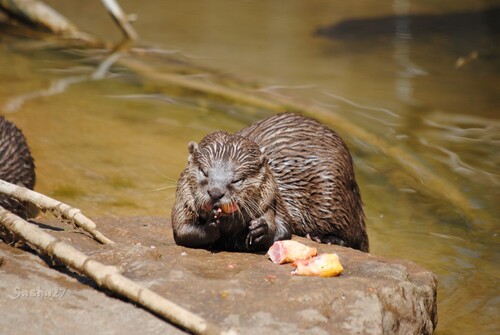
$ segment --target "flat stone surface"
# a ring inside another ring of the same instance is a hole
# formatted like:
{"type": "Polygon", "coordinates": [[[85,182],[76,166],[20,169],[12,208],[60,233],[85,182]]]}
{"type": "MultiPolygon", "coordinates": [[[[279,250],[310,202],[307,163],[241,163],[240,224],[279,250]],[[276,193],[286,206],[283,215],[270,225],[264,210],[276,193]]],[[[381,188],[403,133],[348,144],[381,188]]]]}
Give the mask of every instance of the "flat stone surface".
{"type": "MultiPolygon", "coordinates": [[[[337,253],[345,269],[341,276],[332,278],[299,277],[290,275],[291,265],[275,265],[263,254],[224,252],[214,252],[177,246],[173,240],[171,227],[168,219],[156,217],[138,217],[116,218],[107,217],[95,220],[100,230],[117,244],[102,246],[86,235],[76,231],[48,230],[49,226],[69,229],[57,220],[43,221],[41,227],[105,264],[118,266],[124,275],[223,328],[235,330],[241,334],[431,334],[437,323],[436,295],[437,281],[433,274],[409,261],[388,259],[337,246],[322,245],[297,236],[293,238],[318,249],[319,253],[337,253]]],[[[55,334],[175,334],[182,332],[148,312],[96,288],[92,282],[60,266],[50,267],[39,256],[0,243],[0,334],[48,333],[55,334]]]]}

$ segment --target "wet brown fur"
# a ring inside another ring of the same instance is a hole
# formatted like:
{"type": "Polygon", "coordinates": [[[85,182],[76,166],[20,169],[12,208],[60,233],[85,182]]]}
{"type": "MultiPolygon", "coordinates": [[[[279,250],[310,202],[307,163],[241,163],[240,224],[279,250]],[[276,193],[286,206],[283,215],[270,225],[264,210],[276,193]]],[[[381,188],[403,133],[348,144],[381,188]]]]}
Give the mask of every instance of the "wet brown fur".
{"type": "MultiPolygon", "coordinates": [[[[5,181],[32,189],[35,184],[35,169],[34,162],[24,136],[21,131],[11,122],[0,116],[0,179],[5,181]]],[[[33,207],[27,205],[16,200],[0,195],[0,205],[6,209],[11,211],[17,215],[26,218],[34,215],[33,207]]]]}
{"type": "Polygon", "coordinates": [[[175,203],[172,212],[172,221],[176,243],[186,246],[245,251],[266,250],[276,240],[289,239],[292,233],[309,237],[320,242],[340,244],[367,252],[369,248],[360,193],[355,179],[352,160],[345,144],[338,134],[314,120],[290,113],[284,113],[259,121],[233,135],[223,132],[210,133],[198,145],[192,142],[189,146],[189,161],[179,180],[175,203]],[[239,210],[231,214],[216,214],[215,209],[230,203],[237,203],[239,210]],[[220,199],[212,199],[214,190],[224,196],[220,199]]]}

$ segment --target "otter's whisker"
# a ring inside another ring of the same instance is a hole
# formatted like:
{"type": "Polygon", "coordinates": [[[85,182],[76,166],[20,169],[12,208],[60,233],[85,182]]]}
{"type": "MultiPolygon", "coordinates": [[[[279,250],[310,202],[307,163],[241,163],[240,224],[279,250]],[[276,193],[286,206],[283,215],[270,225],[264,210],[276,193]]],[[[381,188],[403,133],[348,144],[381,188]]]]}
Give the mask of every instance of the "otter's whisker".
{"type": "Polygon", "coordinates": [[[176,188],[176,185],[168,185],[170,186],[165,186],[158,188],[154,189],[154,191],[161,191],[167,189],[171,189],[176,188]]]}

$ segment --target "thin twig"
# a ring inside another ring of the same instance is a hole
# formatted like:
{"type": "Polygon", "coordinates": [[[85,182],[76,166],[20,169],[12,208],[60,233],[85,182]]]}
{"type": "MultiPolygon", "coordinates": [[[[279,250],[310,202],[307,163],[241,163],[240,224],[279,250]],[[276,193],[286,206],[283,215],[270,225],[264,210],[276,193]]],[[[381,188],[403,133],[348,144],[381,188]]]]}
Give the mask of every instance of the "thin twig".
{"type": "Polygon", "coordinates": [[[106,9],[120,28],[127,39],[133,40],[134,41],[138,39],[138,35],[137,33],[130,23],[130,19],[123,11],[118,3],[114,0],[101,0],[106,9]]]}
{"type": "Polygon", "coordinates": [[[121,275],[116,267],[103,264],[90,258],[86,255],[68,244],[45,232],[39,228],[15,215],[0,206],[0,224],[43,254],[56,259],[67,266],[92,279],[101,287],[108,289],[128,299],[161,316],[176,325],[194,334],[234,334],[233,331],[224,332],[216,326],[197,315],[183,308],[143,286],[121,275]]]}
{"type": "Polygon", "coordinates": [[[24,187],[13,184],[0,179],[0,194],[3,194],[24,202],[29,202],[44,210],[49,210],[56,215],[59,215],[72,222],[77,226],[82,228],[93,236],[98,241],[103,244],[115,243],[106,237],[99,231],[98,231],[95,223],[82,214],[80,210],[72,207],[59,201],[24,187]]]}

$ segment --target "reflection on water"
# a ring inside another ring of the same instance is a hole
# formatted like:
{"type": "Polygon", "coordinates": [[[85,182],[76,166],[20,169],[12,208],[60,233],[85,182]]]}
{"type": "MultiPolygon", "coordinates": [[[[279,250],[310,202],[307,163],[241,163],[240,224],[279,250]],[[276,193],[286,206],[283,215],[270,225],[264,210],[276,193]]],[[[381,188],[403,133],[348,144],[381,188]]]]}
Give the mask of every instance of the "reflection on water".
{"type": "MultiPolygon", "coordinates": [[[[439,5],[400,0],[382,5],[378,2],[288,1],[286,8],[274,2],[214,0],[189,2],[150,2],[146,5],[131,1],[120,1],[127,11],[138,13],[137,29],[145,41],[154,41],[158,48],[182,57],[258,81],[268,93],[295,97],[328,108],[411,154],[441,177],[458,186],[470,202],[472,217],[465,217],[461,210],[423,192],[422,181],[411,178],[398,165],[358,138],[343,134],[353,153],[367,214],[367,222],[373,253],[412,260],[434,271],[439,277],[439,315],[438,334],[497,333],[500,327],[497,318],[500,302],[498,283],[500,277],[498,235],[500,165],[499,70],[499,42],[498,21],[485,19],[484,10],[495,8],[494,3],[484,2],[484,7],[464,1],[441,1],[439,5]],[[357,29],[346,39],[333,34],[317,36],[318,27],[347,26],[343,21],[369,26],[368,30],[357,29]],[[432,20],[443,23],[443,29],[436,31],[426,29],[432,20]],[[472,24],[478,29],[462,29],[461,21],[472,24]],[[457,67],[457,60],[462,57],[466,62],[457,67]],[[466,58],[475,50],[478,56],[466,58]]],[[[118,67],[113,67],[110,74],[100,80],[88,80],[96,70],[92,59],[104,56],[95,51],[84,53],[79,50],[50,50],[35,47],[28,41],[8,39],[0,45],[0,111],[25,131],[36,160],[38,175],[38,190],[80,208],[89,215],[170,215],[176,180],[187,159],[187,143],[217,129],[235,131],[260,116],[250,113],[248,108],[209,101],[188,93],[163,89],[118,67]]],[[[116,32],[99,4],[48,0],[86,30],[103,35],[116,32]]],[[[165,71],[165,64],[156,59],[157,71],[165,71]]],[[[210,77],[200,70],[199,80],[210,81],[210,77]]]]}

